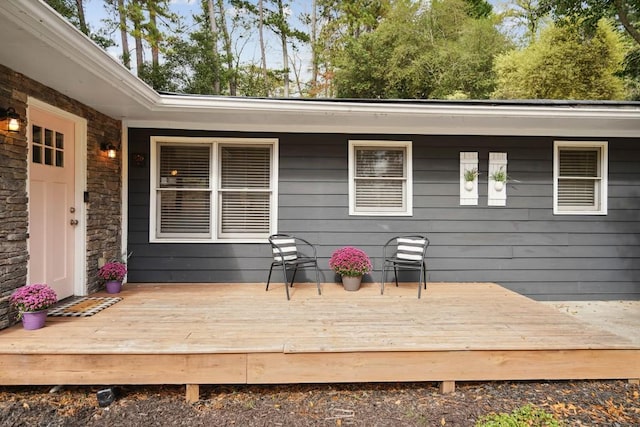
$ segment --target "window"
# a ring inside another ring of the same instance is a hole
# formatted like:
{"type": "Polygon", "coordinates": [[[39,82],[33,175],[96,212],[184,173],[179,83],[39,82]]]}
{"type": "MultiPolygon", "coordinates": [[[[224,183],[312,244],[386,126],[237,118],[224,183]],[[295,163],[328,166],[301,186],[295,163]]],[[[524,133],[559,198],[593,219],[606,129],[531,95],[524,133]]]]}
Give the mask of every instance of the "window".
{"type": "Polygon", "coordinates": [[[349,141],[349,207],[350,215],[412,215],[412,188],[411,141],[349,141]]]}
{"type": "Polygon", "coordinates": [[[556,141],[554,145],[554,214],[607,214],[607,142],[556,141]]]}
{"type": "Polygon", "coordinates": [[[275,188],[277,168],[277,141],[262,139],[231,139],[152,137],[152,154],[154,160],[151,174],[150,241],[206,241],[260,241],[275,232],[277,197],[275,188]]]}

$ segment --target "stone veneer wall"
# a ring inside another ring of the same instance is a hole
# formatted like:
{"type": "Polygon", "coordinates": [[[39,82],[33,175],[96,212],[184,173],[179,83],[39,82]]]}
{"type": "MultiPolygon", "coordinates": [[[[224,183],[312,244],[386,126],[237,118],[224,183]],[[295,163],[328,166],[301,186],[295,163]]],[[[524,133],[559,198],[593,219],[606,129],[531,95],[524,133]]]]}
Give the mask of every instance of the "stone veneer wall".
{"type": "MultiPolygon", "coordinates": [[[[100,142],[109,142],[121,146],[121,122],[98,112],[87,106],[0,64],[0,108],[13,107],[26,122],[27,98],[31,96],[68,112],[87,119],[87,181],[85,190],[89,192],[87,207],[86,277],[88,293],[96,292],[103,285],[97,277],[98,259],[104,256],[108,259],[121,259],[121,167],[122,161],[121,150],[117,159],[108,159],[100,149],[100,142]]],[[[28,230],[28,199],[27,190],[28,144],[25,125],[19,134],[10,134],[0,129],[0,330],[16,322],[14,313],[10,313],[8,299],[15,289],[26,284],[28,256],[27,246],[28,230]]]]}

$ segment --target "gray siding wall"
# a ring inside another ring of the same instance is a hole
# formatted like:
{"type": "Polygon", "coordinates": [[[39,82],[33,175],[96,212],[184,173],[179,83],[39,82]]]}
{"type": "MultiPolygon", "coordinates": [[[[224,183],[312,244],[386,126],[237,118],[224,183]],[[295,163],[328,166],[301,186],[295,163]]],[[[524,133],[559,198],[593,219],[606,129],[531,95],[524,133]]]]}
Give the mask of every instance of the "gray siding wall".
{"type": "MultiPolygon", "coordinates": [[[[133,282],[265,282],[270,264],[269,244],[148,244],[149,210],[149,139],[151,135],[274,137],[279,138],[279,232],[299,235],[317,244],[323,282],[337,280],[327,263],[332,251],[344,245],[358,246],[372,257],[375,270],[366,280],[379,282],[383,243],[393,235],[426,233],[432,243],[428,251],[429,280],[437,282],[495,282],[536,299],[640,299],[640,146],[637,139],[609,139],[609,210],[606,216],[553,216],[553,187],[552,182],[553,140],[568,138],[394,135],[294,134],[251,134],[142,129],[131,129],[129,133],[130,153],[143,153],[148,158],[144,167],[129,166],[129,249],[131,253],[129,280],[133,282]],[[348,216],[348,139],[413,140],[413,217],[348,216]],[[487,173],[489,152],[508,152],[508,175],[518,182],[509,182],[507,207],[487,207],[487,173]],[[459,155],[460,151],[478,151],[480,176],[478,206],[459,206],[459,155]]],[[[275,271],[273,280],[281,280],[281,272],[275,271]]],[[[418,277],[406,276],[406,280],[416,281],[418,277]]]]}

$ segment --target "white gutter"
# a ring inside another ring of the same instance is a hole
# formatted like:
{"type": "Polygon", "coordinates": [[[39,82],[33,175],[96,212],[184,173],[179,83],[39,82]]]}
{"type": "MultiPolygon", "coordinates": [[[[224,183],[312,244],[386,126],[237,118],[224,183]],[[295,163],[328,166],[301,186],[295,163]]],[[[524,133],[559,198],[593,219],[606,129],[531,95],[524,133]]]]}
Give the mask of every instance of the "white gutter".
{"type": "Polygon", "coordinates": [[[374,101],[269,99],[219,97],[191,95],[160,95],[40,0],[2,0],[0,25],[5,21],[11,32],[13,46],[19,46],[21,36],[39,50],[38,59],[23,51],[16,53],[18,59],[7,52],[0,53],[9,66],[16,64],[17,70],[105,114],[124,121],[131,127],[257,132],[304,132],[337,133],[547,136],[574,137],[638,137],[640,133],[640,104],[623,106],[613,104],[611,108],[602,104],[555,102],[538,105],[534,102],[521,105],[516,102],[501,103],[393,101],[374,101]]]}

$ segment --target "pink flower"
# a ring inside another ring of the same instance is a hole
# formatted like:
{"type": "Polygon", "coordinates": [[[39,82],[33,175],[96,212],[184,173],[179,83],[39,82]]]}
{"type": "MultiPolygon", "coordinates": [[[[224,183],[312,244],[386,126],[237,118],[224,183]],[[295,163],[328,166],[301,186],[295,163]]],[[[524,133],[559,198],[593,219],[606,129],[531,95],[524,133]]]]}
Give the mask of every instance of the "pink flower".
{"type": "Polygon", "coordinates": [[[122,263],[118,262],[109,262],[99,269],[98,274],[99,277],[107,281],[122,281],[127,273],[126,265],[122,263]]]}
{"type": "Polygon", "coordinates": [[[18,311],[19,319],[24,312],[33,312],[43,310],[49,308],[57,302],[57,296],[54,290],[46,284],[30,284],[17,289],[10,297],[10,302],[18,311]]]}
{"type": "Polygon", "coordinates": [[[344,247],[334,251],[329,261],[330,268],[340,275],[350,277],[361,276],[371,271],[372,267],[370,260],[366,253],[358,248],[350,247],[344,247]]]}

